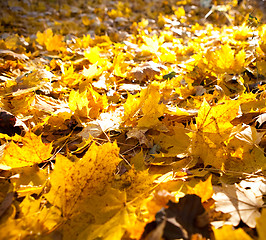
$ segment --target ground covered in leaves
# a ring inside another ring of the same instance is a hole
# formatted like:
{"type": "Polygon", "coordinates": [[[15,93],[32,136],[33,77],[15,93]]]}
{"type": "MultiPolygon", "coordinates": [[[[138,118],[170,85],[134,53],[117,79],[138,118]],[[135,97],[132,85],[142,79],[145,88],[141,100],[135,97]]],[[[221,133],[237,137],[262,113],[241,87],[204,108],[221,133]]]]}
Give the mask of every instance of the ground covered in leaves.
{"type": "Polygon", "coordinates": [[[0,3],[0,162],[0,239],[43,239],[47,240],[76,239],[148,239],[152,240],[169,239],[247,239],[266,240],[264,200],[266,193],[266,153],[266,46],[265,1],[233,1],[153,0],[117,1],[97,0],[93,1],[51,0],[7,0],[0,3]]]}

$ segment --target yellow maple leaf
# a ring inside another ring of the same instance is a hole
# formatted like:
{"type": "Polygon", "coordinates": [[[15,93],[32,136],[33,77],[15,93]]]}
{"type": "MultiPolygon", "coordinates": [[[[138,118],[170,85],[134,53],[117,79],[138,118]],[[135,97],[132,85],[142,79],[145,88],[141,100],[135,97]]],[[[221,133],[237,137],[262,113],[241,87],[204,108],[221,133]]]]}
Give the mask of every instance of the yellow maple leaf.
{"type": "Polygon", "coordinates": [[[218,71],[223,72],[227,70],[228,68],[228,66],[230,66],[234,60],[234,50],[231,49],[229,45],[222,45],[220,50],[214,51],[208,50],[207,55],[206,53],[206,58],[208,62],[212,68],[216,67],[218,71]]]}
{"type": "Polygon", "coordinates": [[[18,93],[18,95],[13,97],[11,94],[10,97],[2,98],[1,101],[2,105],[1,106],[5,109],[16,115],[17,114],[24,114],[28,112],[31,105],[34,101],[35,97],[35,93],[33,92],[28,92],[24,93],[18,93]]]}
{"type": "Polygon", "coordinates": [[[40,163],[48,159],[52,156],[51,154],[52,148],[52,144],[44,144],[41,139],[41,136],[37,136],[31,132],[27,132],[24,137],[17,137],[21,143],[22,141],[22,147],[21,147],[13,141],[10,142],[5,149],[4,154],[0,162],[0,169],[8,169],[24,167],[29,166],[40,163]]]}
{"type": "Polygon", "coordinates": [[[67,86],[73,86],[81,82],[82,78],[83,78],[82,75],[76,72],[75,71],[73,64],[72,63],[69,67],[63,66],[61,66],[62,72],[62,76],[60,80],[60,83],[62,83],[67,86]]]}
{"type": "Polygon", "coordinates": [[[217,51],[208,50],[205,57],[206,57],[207,63],[207,68],[209,68],[213,71],[219,74],[227,72],[228,73],[240,73],[244,68],[245,61],[245,57],[246,55],[244,50],[241,50],[241,51],[237,53],[227,44],[226,45],[222,45],[220,49],[216,50],[217,51]]]}
{"type": "Polygon", "coordinates": [[[101,59],[100,53],[101,49],[97,46],[90,48],[90,50],[89,51],[85,51],[84,55],[92,64],[99,63],[97,64],[101,65],[101,62],[105,60],[102,57],[101,59]]]}
{"type": "Polygon", "coordinates": [[[264,209],[262,209],[262,212],[260,217],[259,218],[258,217],[256,221],[257,223],[256,228],[258,232],[259,236],[259,240],[263,240],[266,239],[266,231],[265,226],[266,214],[266,210],[264,209]]]}
{"type": "Polygon", "coordinates": [[[166,110],[167,109],[165,105],[163,104],[159,104],[159,103],[161,96],[159,90],[157,86],[151,84],[147,89],[145,89],[141,90],[140,94],[133,96],[129,94],[127,100],[124,105],[125,113],[123,119],[126,124],[131,124],[135,121],[137,120],[137,115],[140,110],[142,111],[143,117],[139,120],[138,121],[138,127],[145,127],[149,128],[161,124],[161,123],[158,118],[162,116],[166,110]]]}
{"type": "Polygon", "coordinates": [[[114,216],[108,221],[106,223],[99,225],[91,225],[86,229],[82,232],[80,234],[78,238],[78,240],[86,239],[88,240],[92,240],[100,238],[100,239],[107,240],[116,240],[121,239],[126,231],[127,228],[132,226],[136,220],[135,208],[129,205],[124,207],[114,216]]]}
{"type": "Polygon", "coordinates": [[[168,152],[166,153],[154,154],[155,157],[174,157],[178,155],[179,154],[186,153],[188,147],[190,143],[190,139],[188,135],[186,134],[186,130],[182,124],[181,124],[179,125],[178,125],[173,128],[173,132],[171,135],[163,133],[160,133],[160,135],[154,137],[154,143],[160,146],[160,148],[168,152]]]}
{"type": "Polygon", "coordinates": [[[124,110],[124,113],[123,120],[125,123],[126,124],[130,125],[134,123],[135,119],[135,118],[137,114],[140,109],[141,105],[141,99],[139,98],[140,94],[133,95],[129,94],[128,95],[127,99],[123,106],[124,110]]]}
{"type": "Polygon", "coordinates": [[[72,111],[76,114],[81,117],[88,118],[86,117],[96,118],[98,117],[101,111],[105,110],[108,106],[108,101],[106,95],[101,95],[92,88],[92,86],[88,86],[85,91],[81,92],[73,90],[71,92],[69,98],[69,106],[72,111]]]}
{"type": "Polygon", "coordinates": [[[204,99],[198,113],[198,117],[196,117],[197,128],[202,131],[205,132],[216,133],[220,133],[227,130],[232,128],[234,126],[229,122],[232,120],[236,117],[239,111],[239,109],[240,103],[236,101],[226,100],[225,100],[224,104],[222,104],[214,106],[210,106],[208,102],[204,99]]]}
{"type": "MultiPolygon", "coordinates": [[[[111,220],[118,213],[125,208],[127,208],[126,203],[126,192],[115,189],[108,186],[103,193],[99,194],[91,194],[87,195],[81,204],[79,204],[79,211],[74,212],[74,216],[67,220],[62,227],[61,231],[63,234],[63,239],[68,240],[74,239],[78,235],[83,239],[87,239],[88,235],[90,235],[92,231],[94,231],[111,220]]],[[[119,226],[123,222],[115,222],[119,229],[121,227],[125,230],[125,227],[119,226]]],[[[100,234],[106,234],[104,233],[99,233],[100,234]]]]}
{"type": "Polygon", "coordinates": [[[148,170],[138,171],[134,168],[132,167],[129,171],[122,175],[120,179],[116,183],[116,187],[122,190],[126,191],[128,201],[130,201],[138,197],[145,192],[147,192],[152,188],[154,184],[153,183],[155,176],[150,174],[149,174],[148,170]]]}
{"type": "Polygon", "coordinates": [[[256,128],[251,126],[243,125],[240,129],[233,134],[226,142],[227,152],[231,155],[225,165],[226,168],[231,170],[248,172],[252,171],[256,171],[265,165],[266,158],[263,150],[259,145],[263,136],[263,132],[258,132],[256,128]]]}
{"type": "Polygon", "coordinates": [[[119,54],[114,58],[113,62],[114,70],[114,75],[115,75],[119,77],[127,77],[127,69],[128,65],[129,64],[125,63],[125,56],[123,54],[119,54]]]}
{"type": "Polygon", "coordinates": [[[249,27],[244,23],[244,24],[239,27],[238,28],[238,29],[233,32],[233,36],[235,40],[240,41],[244,41],[248,39],[248,37],[251,37],[253,33],[252,34],[252,29],[249,27]]]}
{"type": "Polygon", "coordinates": [[[52,30],[49,28],[47,29],[42,33],[38,31],[36,35],[37,37],[36,41],[41,45],[45,45],[46,38],[47,39],[52,38],[53,34],[52,30]]]}
{"type": "Polygon", "coordinates": [[[227,239],[236,240],[252,240],[252,239],[242,228],[234,229],[233,226],[228,225],[224,225],[222,228],[218,229],[214,228],[214,227],[212,228],[214,232],[215,238],[217,240],[229,240],[227,239]]]}
{"type": "Polygon", "coordinates": [[[65,42],[63,42],[63,39],[64,37],[60,35],[54,35],[52,29],[48,28],[42,33],[38,31],[36,35],[37,37],[36,41],[41,45],[45,46],[48,51],[60,51],[64,52],[66,50],[65,47],[65,42]]]}
{"type": "Polygon", "coordinates": [[[68,218],[78,210],[81,202],[90,195],[90,196],[105,188],[106,184],[112,180],[114,171],[115,171],[117,165],[121,160],[118,155],[120,153],[116,143],[107,143],[101,146],[97,146],[94,142],[92,144],[82,159],[76,162],[72,162],[62,155],[57,155],[54,172],[53,170],[50,180],[52,185],[49,193],[45,195],[49,202],[58,207],[62,210],[64,216],[68,218]]]}
{"type": "Polygon", "coordinates": [[[189,190],[188,191],[189,194],[195,194],[201,197],[201,201],[204,202],[208,200],[212,197],[213,193],[214,193],[211,180],[212,179],[212,175],[210,175],[207,180],[203,182],[201,181],[197,184],[193,188],[188,186],[189,190]]]}
{"type": "Polygon", "coordinates": [[[153,54],[157,54],[161,44],[163,38],[158,38],[157,35],[152,35],[154,36],[150,37],[144,35],[142,36],[143,42],[145,43],[140,46],[141,54],[145,56],[148,55],[153,54]]]}
{"type": "Polygon", "coordinates": [[[160,58],[162,62],[175,63],[176,61],[176,53],[172,51],[171,52],[168,48],[162,47],[160,47],[160,51],[161,53],[160,58]]]}
{"type": "Polygon", "coordinates": [[[21,239],[32,238],[30,239],[40,238],[40,236],[44,237],[45,236],[58,225],[60,224],[61,220],[61,213],[59,209],[53,206],[49,208],[41,204],[42,198],[36,200],[32,197],[27,195],[22,202],[18,205],[19,211],[18,216],[14,217],[10,217],[5,223],[0,225],[0,239],[17,239],[17,236],[20,236],[21,239]]]}
{"type": "Polygon", "coordinates": [[[83,68],[82,75],[88,79],[91,79],[92,81],[92,78],[97,77],[103,72],[103,69],[100,67],[98,67],[98,62],[95,63],[89,66],[89,68],[85,68],[85,67],[83,68]]]}
{"type": "Polygon", "coordinates": [[[158,118],[162,116],[166,110],[166,106],[165,105],[161,103],[162,104],[159,103],[161,96],[158,90],[156,92],[156,88],[149,88],[151,89],[147,89],[147,93],[144,94],[147,95],[148,95],[144,102],[143,106],[142,107],[143,116],[138,122],[138,127],[145,127],[150,128],[160,124],[161,123],[158,118]]]}
{"type": "Polygon", "coordinates": [[[88,104],[87,91],[80,93],[77,91],[73,90],[70,92],[69,99],[69,107],[70,109],[81,117],[88,117],[89,111],[88,104]]]}
{"type": "Polygon", "coordinates": [[[196,158],[202,159],[205,165],[211,165],[217,168],[221,168],[223,164],[227,161],[228,154],[226,146],[224,143],[228,139],[233,126],[230,122],[232,120],[237,116],[239,109],[240,102],[227,100],[224,100],[224,104],[219,104],[214,106],[210,106],[206,100],[204,99],[198,113],[196,120],[197,131],[189,133],[192,139],[192,154],[196,158]]]}
{"type": "Polygon", "coordinates": [[[222,133],[223,134],[204,132],[193,132],[190,134],[192,144],[191,148],[192,152],[191,153],[194,159],[197,159],[203,162],[205,166],[210,165],[219,169],[222,168],[223,164],[226,160],[227,158],[226,147],[224,143],[228,138],[230,134],[222,133]]]}

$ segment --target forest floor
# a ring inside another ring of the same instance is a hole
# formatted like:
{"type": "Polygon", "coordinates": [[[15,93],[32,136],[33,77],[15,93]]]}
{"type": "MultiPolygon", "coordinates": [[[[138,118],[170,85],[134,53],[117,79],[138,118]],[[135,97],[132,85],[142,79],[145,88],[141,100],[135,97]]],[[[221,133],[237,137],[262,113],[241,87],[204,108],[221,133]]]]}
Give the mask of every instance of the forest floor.
{"type": "Polygon", "coordinates": [[[266,184],[266,7],[265,1],[152,0],[120,1],[95,0],[90,1],[78,0],[9,0],[0,2],[0,239],[42,239],[46,240],[85,239],[127,239],[164,240],[177,239],[208,239],[229,240],[266,239],[266,212],[265,208],[266,184]]]}

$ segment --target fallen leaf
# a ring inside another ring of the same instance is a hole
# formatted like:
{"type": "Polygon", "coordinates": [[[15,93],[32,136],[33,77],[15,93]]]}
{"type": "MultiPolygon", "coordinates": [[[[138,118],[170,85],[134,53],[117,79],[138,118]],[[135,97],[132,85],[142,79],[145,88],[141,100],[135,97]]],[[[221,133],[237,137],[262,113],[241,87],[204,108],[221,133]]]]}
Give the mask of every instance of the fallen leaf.
{"type": "Polygon", "coordinates": [[[37,163],[41,163],[47,160],[51,157],[52,145],[50,144],[44,144],[41,139],[41,136],[37,136],[31,132],[27,132],[24,137],[20,137],[19,140],[22,142],[23,146],[21,147],[13,141],[12,141],[6,146],[3,157],[0,161],[0,165],[1,165],[0,169],[7,169],[18,168],[22,167],[31,166],[37,163]]]}
{"type": "Polygon", "coordinates": [[[227,225],[225,225],[221,228],[217,229],[213,228],[213,230],[215,237],[216,240],[225,240],[229,239],[236,240],[252,240],[252,239],[244,230],[240,228],[238,229],[234,229],[233,226],[227,225]]]}
{"type": "Polygon", "coordinates": [[[85,196],[96,194],[100,190],[111,180],[117,165],[121,160],[118,156],[118,148],[116,143],[107,143],[101,146],[97,146],[94,142],[92,144],[84,156],[80,161],[73,162],[61,155],[57,155],[57,158],[54,171],[51,175],[51,179],[52,187],[48,194],[45,195],[49,202],[61,209],[63,214],[66,218],[70,218],[75,212],[79,210],[79,204],[83,201],[85,196]]]}
{"type": "Polygon", "coordinates": [[[265,222],[266,216],[266,210],[264,209],[262,209],[261,215],[260,217],[256,219],[256,224],[257,222],[256,228],[258,232],[259,238],[259,240],[262,240],[266,238],[265,222]]]}
{"type": "Polygon", "coordinates": [[[264,203],[262,199],[262,194],[260,197],[256,197],[252,190],[253,189],[246,189],[239,186],[236,184],[234,185],[224,185],[222,188],[214,187],[215,193],[213,199],[216,201],[215,206],[216,211],[221,211],[225,213],[230,213],[231,217],[229,221],[235,226],[239,224],[241,220],[249,226],[249,227],[254,228],[256,225],[256,218],[260,217],[260,212],[259,212],[262,207],[264,203]]]}
{"type": "Polygon", "coordinates": [[[139,66],[132,69],[130,75],[135,79],[140,82],[151,80],[156,76],[154,75],[158,75],[160,74],[162,69],[166,69],[164,65],[155,63],[150,61],[140,65],[139,66]]]}
{"type": "Polygon", "coordinates": [[[201,237],[210,238],[211,232],[209,225],[209,221],[207,216],[203,217],[206,213],[205,214],[205,210],[201,204],[201,199],[196,195],[185,195],[184,197],[180,198],[178,203],[176,203],[169,201],[167,209],[162,208],[156,215],[156,220],[146,225],[145,230],[142,237],[145,238],[151,231],[153,229],[161,228],[160,224],[166,221],[165,226],[163,232],[163,237],[167,239],[180,239],[178,238],[186,239],[190,239],[192,235],[197,233],[203,235],[201,237]]]}

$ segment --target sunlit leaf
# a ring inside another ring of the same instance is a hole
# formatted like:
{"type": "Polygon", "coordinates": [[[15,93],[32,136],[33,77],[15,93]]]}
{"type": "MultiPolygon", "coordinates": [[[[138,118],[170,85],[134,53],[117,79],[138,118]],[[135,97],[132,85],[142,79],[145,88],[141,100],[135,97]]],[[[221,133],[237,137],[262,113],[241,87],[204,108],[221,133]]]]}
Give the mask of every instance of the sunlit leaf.
{"type": "Polygon", "coordinates": [[[54,205],[59,207],[62,211],[64,216],[69,217],[79,209],[79,203],[83,201],[86,196],[95,194],[105,186],[111,180],[117,165],[120,161],[118,154],[119,149],[115,143],[107,143],[101,146],[97,146],[94,142],[82,159],[76,162],[72,162],[62,155],[58,155],[56,160],[55,169],[51,175],[51,181],[52,187],[48,194],[46,194],[46,198],[54,205]]]}
{"type": "Polygon", "coordinates": [[[32,132],[28,132],[25,136],[20,138],[21,143],[22,141],[22,146],[19,146],[19,144],[14,142],[13,141],[9,143],[5,149],[4,154],[4,155],[0,161],[1,167],[3,169],[4,165],[6,169],[18,168],[27,166],[31,166],[37,163],[41,163],[47,160],[51,157],[52,145],[50,144],[44,144],[41,139],[41,136],[37,136],[33,133],[32,132]]]}
{"type": "Polygon", "coordinates": [[[203,182],[201,181],[194,187],[193,188],[189,187],[189,192],[187,193],[194,194],[195,194],[201,197],[201,201],[204,202],[208,200],[212,197],[213,193],[213,189],[211,181],[212,177],[212,175],[211,174],[207,180],[203,182]]]}
{"type": "Polygon", "coordinates": [[[224,225],[222,228],[218,229],[213,228],[214,233],[215,237],[215,239],[220,240],[226,240],[229,238],[233,240],[250,240],[252,239],[244,230],[240,228],[238,229],[234,229],[233,226],[228,225],[224,225]]]}

